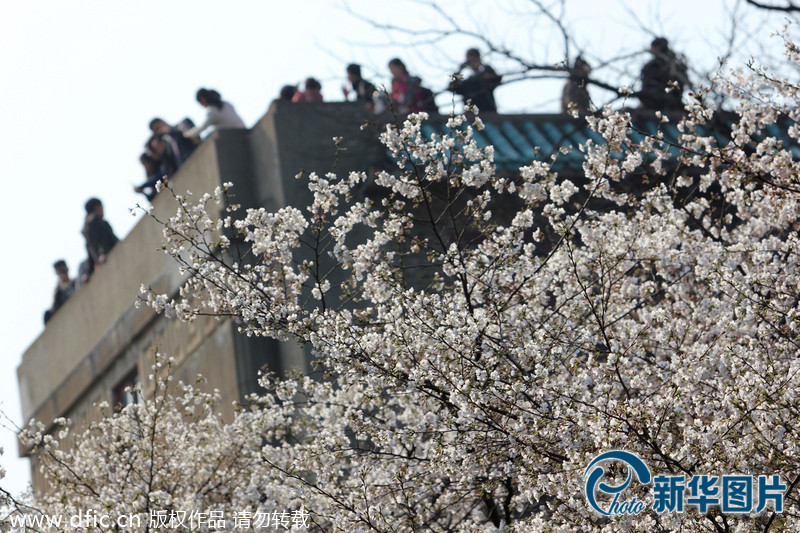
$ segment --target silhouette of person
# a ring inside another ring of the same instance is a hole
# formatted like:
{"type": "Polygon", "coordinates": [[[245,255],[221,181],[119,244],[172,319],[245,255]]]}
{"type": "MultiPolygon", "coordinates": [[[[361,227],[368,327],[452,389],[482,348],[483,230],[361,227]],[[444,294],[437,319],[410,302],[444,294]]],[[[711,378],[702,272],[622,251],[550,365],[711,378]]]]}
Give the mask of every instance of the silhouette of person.
{"type": "Polygon", "coordinates": [[[472,48],[467,50],[465,62],[460,67],[456,74],[469,67],[471,74],[464,79],[451,81],[450,90],[456,94],[462,95],[465,101],[470,100],[481,111],[496,112],[497,108],[493,92],[500,84],[502,78],[495,72],[493,68],[482,61],[479,50],[472,48]]]}
{"type": "Polygon", "coordinates": [[[591,71],[591,67],[580,55],[575,61],[573,66],[570,70],[570,74],[562,92],[561,106],[562,112],[566,114],[570,111],[571,104],[575,106],[580,115],[584,115],[589,114],[591,102],[587,87],[588,77],[591,71]]]}
{"type": "Polygon", "coordinates": [[[654,57],[643,68],[641,72],[641,90],[637,95],[641,103],[641,108],[663,111],[679,111],[683,109],[682,96],[683,90],[689,83],[686,63],[670,49],[667,39],[659,37],[652,41],[650,50],[654,57]],[[677,88],[672,85],[677,83],[677,88]]]}

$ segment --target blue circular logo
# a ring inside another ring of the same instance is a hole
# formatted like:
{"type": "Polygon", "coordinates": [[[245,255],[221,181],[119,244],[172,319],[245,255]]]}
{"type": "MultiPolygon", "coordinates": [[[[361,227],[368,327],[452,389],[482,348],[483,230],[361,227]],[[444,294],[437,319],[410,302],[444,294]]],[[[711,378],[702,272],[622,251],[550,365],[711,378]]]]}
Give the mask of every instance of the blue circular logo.
{"type": "Polygon", "coordinates": [[[629,515],[635,515],[641,513],[645,508],[645,504],[635,497],[630,500],[620,501],[620,495],[630,484],[634,475],[641,484],[650,484],[652,477],[650,471],[643,461],[635,454],[620,450],[614,450],[602,454],[595,458],[587,467],[583,477],[586,481],[585,486],[585,493],[587,500],[593,509],[604,516],[629,515]],[[604,468],[598,464],[604,461],[618,461],[627,464],[627,478],[622,484],[614,486],[600,482],[605,473],[604,468]],[[595,496],[598,490],[614,497],[605,510],[597,502],[595,496]]]}

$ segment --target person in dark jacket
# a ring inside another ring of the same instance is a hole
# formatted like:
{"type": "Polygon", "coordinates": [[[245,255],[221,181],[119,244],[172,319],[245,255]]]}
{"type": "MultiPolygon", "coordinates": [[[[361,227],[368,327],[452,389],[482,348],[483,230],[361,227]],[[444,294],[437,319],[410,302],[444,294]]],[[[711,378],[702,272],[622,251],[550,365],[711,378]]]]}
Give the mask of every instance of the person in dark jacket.
{"type": "Polygon", "coordinates": [[[662,111],[679,111],[683,109],[682,94],[685,87],[689,85],[686,63],[670,49],[667,39],[660,37],[652,41],[650,50],[654,58],[643,67],[640,75],[641,79],[642,89],[637,95],[643,108],[662,111]]]}
{"type": "Polygon", "coordinates": [[[297,91],[297,87],[294,85],[284,85],[281,89],[279,95],[279,101],[291,102],[293,97],[297,91]]]}
{"type": "Polygon", "coordinates": [[[157,117],[150,120],[149,127],[153,135],[161,138],[165,138],[165,142],[169,143],[174,147],[177,165],[179,166],[188,159],[198,145],[192,138],[185,137],[185,133],[191,130],[195,126],[191,119],[185,118],[176,126],[171,126],[167,122],[157,117]]]}
{"type": "Polygon", "coordinates": [[[108,254],[118,241],[110,225],[104,218],[104,212],[102,202],[96,198],[90,198],[85,205],[86,216],[84,226],[82,232],[84,236],[86,244],[86,248],[91,262],[91,268],[92,272],[101,265],[105,263],[108,254]]]}
{"type": "Polygon", "coordinates": [[[145,169],[146,181],[139,185],[134,187],[134,191],[145,195],[148,200],[152,202],[157,193],[156,184],[163,179],[165,175],[161,173],[161,169],[160,162],[147,152],[140,155],[140,161],[145,169]]]}
{"type": "MultiPolygon", "coordinates": [[[[182,162],[179,148],[175,140],[169,135],[159,135],[155,134],[150,137],[145,145],[145,154],[151,159],[156,161],[158,165],[157,173],[161,177],[165,177],[169,178],[176,173],[182,162]]],[[[148,172],[150,169],[146,166],[144,171],[148,172]]],[[[154,176],[150,173],[148,180],[154,176]]]]}
{"type": "Polygon", "coordinates": [[[49,310],[45,312],[44,319],[45,325],[49,321],[56,312],[74,293],[76,289],[75,281],[70,278],[68,268],[64,260],[60,259],[53,264],[58,280],[55,291],[53,304],[49,310]]]}
{"type": "Polygon", "coordinates": [[[461,71],[468,67],[473,71],[467,78],[453,80],[450,85],[450,91],[463,96],[465,101],[470,100],[482,112],[498,112],[493,92],[500,84],[502,77],[497,74],[492,67],[482,62],[479,50],[472,48],[466,51],[466,59],[454,76],[460,76],[461,71]]]}
{"type": "Polygon", "coordinates": [[[590,113],[591,109],[591,100],[588,91],[588,78],[591,71],[591,66],[580,56],[575,59],[574,65],[569,71],[569,77],[562,92],[561,109],[564,114],[569,113],[572,106],[574,105],[578,113],[582,116],[590,113]]]}
{"type": "Polygon", "coordinates": [[[347,77],[352,89],[346,85],[342,86],[343,93],[346,101],[351,91],[355,96],[355,101],[362,102],[369,105],[373,102],[373,98],[376,88],[374,84],[362,78],[361,69],[360,65],[356,64],[349,64],[346,68],[347,77]]]}

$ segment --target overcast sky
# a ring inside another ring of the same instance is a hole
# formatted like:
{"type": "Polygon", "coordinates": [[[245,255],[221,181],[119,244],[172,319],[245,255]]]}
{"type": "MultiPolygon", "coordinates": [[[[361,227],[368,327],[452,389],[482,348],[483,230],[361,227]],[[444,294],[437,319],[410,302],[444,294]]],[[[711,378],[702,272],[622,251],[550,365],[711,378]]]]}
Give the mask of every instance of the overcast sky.
{"type": "MultiPolygon", "coordinates": [[[[145,178],[137,159],[148,134],[147,123],[156,115],[174,123],[187,116],[201,123],[205,112],[193,99],[198,87],[215,88],[233,104],[249,127],[263,115],[283,84],[295,84],[312,75],[321,79],[325,100],[341,100],[345,65],[352,61],[364,64],[364,76],[378,83],[388,83],[387,61],[396,56],[404,58],[409,68],[437,92],[447,87],[447,73],[462,61],[466,47],[486,47],[474,38],[450,38],[432,48],[372,27],[354,14],[416,28],[442,27],[443,21],[419,3],[350,1],[349,10],[334,1],[201,0],[123,1],[95,0],[0,0],[0,175],[7,192],[0,214],[7,238],[0,277],[5,281],[0,323],[4,347],[0,371],[0,408],[18,425],[21,421],[15,371],[25,350],[43,330],[42,313],[51,305],[55,283],[52,261],[65,257],[73,274],[86,255],[82,238],[83,204],[91,195],[103,199],[107,218],[120,238],[137,222],[128,210],[143,200],[131,187],[145,178]]],[[[567,0],[567,18],[578,47],[595,67],[605,58],[640,52],[594,74],[612,84],[642,67],[653,32],[668,36],[695,68],[711,68],[724,45],[737,0],[629,1],[631,11],[619,0],[567,0]]],[[[555,63],[563,59],[563,43],[552,25],[514,7],[514,1],[441,1],[446,11],[470,29],[481,30],[536,63],[555,63]]],[[[532,81],[501,87],[497,93],[500,112],[557,112],[561,81],[532,81]]],[[[777,39],[768,37],[782,26],[782,18],[742,8],[734,63],[742,63],[748,55],[781,48],[777,39]]],[[[18,494],[29,480],[27,462],[18,459],[15,432],[0,430],[0,445],[6,450],[0,461],[8,474],[0,485],[18,494]]],[[[510,66],[491,54],[485,58],[501,73],[510,66]]],[[[443,93],[438,102],[444,110],[451,98],[443,93]]],[[[597,100],[608,98],[607,92],[596,92],[597,100]]],[[[519,1],[527,10],[533,3],[519,1]]]]}

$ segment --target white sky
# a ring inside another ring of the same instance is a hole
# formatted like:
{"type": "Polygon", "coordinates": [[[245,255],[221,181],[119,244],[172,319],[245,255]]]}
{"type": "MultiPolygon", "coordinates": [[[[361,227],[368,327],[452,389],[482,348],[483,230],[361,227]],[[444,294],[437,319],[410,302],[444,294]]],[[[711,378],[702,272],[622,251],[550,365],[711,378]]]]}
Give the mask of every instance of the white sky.
{"type": "MultiPolygon", "coordinates": [[[[450,39],[433,48],[400,46],[332,1],[218,0],[119,1],[99,0],[0,0],[0,176],[8,192],[0,216],[8,234],[0,277],[6,282],[0,322],[4,350],[0,363],[0,407],[16,425],[22,423],[15,373],[23,352],[42,331],[42,313],[51,305],[55,281],[51,263],[65,257],[73,275],[86,255],[82,238],[83,204],[91,195],[103,199],[107,219],[122,238],[137,220],[127,211],[144,198],[132,192],[132,186],[145,178],[137,159],[148,134],[147,124],[154,115],[175,123],[187,115],[200,124],[206,113],[193,99],[197,87],[215,88],[234,105],[249,127],[263,115],[283,84],[300,82],[311,74],[322,81],[325,100],[340,100],[346,63],[361,62],[366,79],[388,84],[387,60],[398,55],[437,92],[447,86],[447,72],[460,63],[467,46],[485,47],[476,39],[450,39]]],[[[712,67],[730,22],[727,13],[738,0],[630,1],[643,25],[670,38],[676,50],[685,54],[693,66],[712,67]]],[[[510,1],[444,1],[440,3],[467,26],[494,35],[512,49],[541,63],[555,63],[564,58],[560,38],[543,21],[517,12],[510,1]]],[[[619,0],[567,0],[570,25],[583,52],[595,66],[604,58],[646,49],[652,37],[642,30],[619,0]]],[[[497,95],[500,112],[557,112],[561,82],[531,81],[499,88],[497,95]]],[[[353,12],[413,28],[442,25],[419,3],[350,1],[353,12]]],[[[760,43],[780,49],[778,41],[768,36],[782,26],[782,18],[742,8],[745,30],[754,34],[753,40],[737,43],[739,65],[750,54],[761,54],[760,43]]],[[[15,433],[0,429],[0,445],[6,450],[0,461],[8,473],[0,485],[17,494],[29,483],[28,462],[18,459],[15,433]]],[[[612,68],[594,70],[597,78],[617,84],[622,72],[636,73],[648,56],[641,54],[612,68]]],[[[485,57],[501,74],[506,66],[498,57],[485,57]]],[[[443,95],[438,102],[444,111],[450,97],[443,95]]],[[[396,37],[396,43],[408,43],[411,38],[396,37]]]]}

